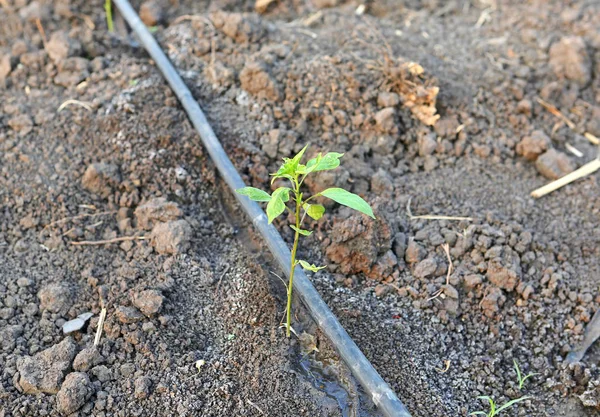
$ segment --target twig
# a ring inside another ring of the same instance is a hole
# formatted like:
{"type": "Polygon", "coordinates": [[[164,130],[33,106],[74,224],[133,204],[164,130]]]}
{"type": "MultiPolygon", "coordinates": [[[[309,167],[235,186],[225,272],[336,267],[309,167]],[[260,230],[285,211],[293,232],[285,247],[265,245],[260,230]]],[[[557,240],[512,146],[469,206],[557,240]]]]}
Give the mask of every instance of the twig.
{"type": "Polygon", "coordinates": [[[44,47],[45,50],[47,47],[47,39],[46,34],[41,22],[40,18],[36,18],[35,21],[37,28],[40,33],[44,47]]]}
{"type": "MultiPolygon", "coordinates": [[[[79,215],[76,216],[63,218],[50,223],[44,227],[44,229],[60,224],[67,222],[71,220],[76,220],[88,217],[92,217],[91,218],[103,215],[113,214],[117,212],[115,211],[104,211],[106,212],[94,213],[86,213],[79,215]]],[[[85,208],[89,208],[92,206],[89,206],[85,208]]]]}
{"type": "Polygon", "coordinates": [[[585,132],[584,135],[592,144],[596,145],[600,145],[600,139],[588,132],[585,132]]]}
{"type": "Polygon", "coordinates": [[[264,411],[257,405],[251,401],[252,400],[247,399],[247,402],[255,408],[263,415],[265,415],[264,411]]]}
{"type": "Polygon", "coordinates": [[[91,112],[92,110],[91,103],[72,99],[69,99],[62,103],[59,107],[57,111],[59,112],[63,110],[65,108],[70,105],[77,105],[84,108],[89,111],[91,112]]]}
{"type": "Polygon", "coordinates": [[[116,243],[126,241],[141,240],[145,240],[150,238],[147,236],[126,236],[124,237],[120,237],[111,239],[95,241],[71,241],[70,244],[79,246],[88,245],[99,245],[116,243]]]}
{"type": "Polygon", "coordinates": [[[535,198],[539,198],[552,192],[578,179],[582,178],[595,172],[600,168],[600,159],[594,159],[594,160],[582,166],[578,169],[550,183],[531,192],[531,196],[535,198]]]}
{"type": "Polygon", "coordinates": [[[444,369],[438,368],[437,367],[434,369],[441,373],[446,373],[449,369],[451,362],[450,360],[444,360],[445,367],[444,369]]]}
{"type": "Polygon", "coordinates": [[[562,113],[553,105],[549,103],[538,97],[537,96],[536,101],[552,114],[557,117],[559,118],[568,125],[570,129],[575,129],[575,124],[562,113]]]}
{"type": "Polygon", "coordinates": [[[407,203],[407,212],[410,219],[438,220],[469,221],[473,221],[474,219],[470,217],[443,216],[433,215],[420,215],[416,216],[412,215],[410,207],[412,196],[407,203]]]}
{"type": "Polygon", "coordinates": [[[565,146],[567,150],[577,157],[580,158],[584,156],[583,153],[573,146],[568,143],[566,143],[565,146]]]}
{"type": "Polygon", "coordinates": [[[219,291],[221,283],[222,280],[230,268],[230,264],[227,264],[224,270],[221,274],[219,278],[217,286],[215,290],[215,293],[218,298],[219,295],[219,291]]]}
{"type": "Polygon", "coordinates": [[[97,329],[94,341],[94,346],[98,346],[102,333],[107,310],[105,309],[107,308],[102,308],[99,319],[97,327],[97,329]]]}

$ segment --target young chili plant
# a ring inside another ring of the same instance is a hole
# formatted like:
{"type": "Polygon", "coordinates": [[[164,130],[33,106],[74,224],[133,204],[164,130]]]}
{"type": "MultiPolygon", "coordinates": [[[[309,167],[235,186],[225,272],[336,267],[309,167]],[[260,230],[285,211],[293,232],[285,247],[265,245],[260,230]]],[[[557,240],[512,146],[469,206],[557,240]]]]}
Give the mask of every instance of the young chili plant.
{"type": "Polygon", "coordinates": [[[301,161],[308,145],[292,158],[284,158],[284,162],[277,172],[272,174],[272,183],[279,178],[289,180],[291,187],[279,187],[271,194],[253,187],[246,187],[235,190],[240,194],[244,195],[255,201],[267,203],[266,211],[269,223],[286,211],[294,215],[294,220],[290,227],[295,231],[291,255],[291,270],[287,287],[286,330],[286,336],[290,337],[292,294],[294,274],[297,265],[308,271],[316,272],[326,266],[317,266],[306,261],[296,259],[300,236],[309,236],[313,232],[302,227],[306,216],[318,221],[325,212],[325,207],[314,200],[319,197],[325,197],[358,211],[374,219],[376,219],[369,204],[359,196],[341,188],[329,188],[307,198],[301,190],[303,184],[306,178],[319,172],[336,169],[340,164],[341,153],[329,152],[324,155],[320,154],[303,165],[301,161]]]}

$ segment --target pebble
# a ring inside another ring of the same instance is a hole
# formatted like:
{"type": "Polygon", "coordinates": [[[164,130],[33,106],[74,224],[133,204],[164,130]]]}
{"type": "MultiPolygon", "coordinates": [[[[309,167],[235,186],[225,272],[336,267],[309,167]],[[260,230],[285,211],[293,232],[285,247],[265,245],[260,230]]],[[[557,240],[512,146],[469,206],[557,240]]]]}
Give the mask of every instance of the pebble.
{"type": "Polygon", "coordinates": [[[56,397],[57,401],[57,407],[59,412],[64,415],[69,415],[80,409],[92,395],[95,390],[87,374],[82,372],[74,372],[67,375],[56,397]]]}
{"type": "Polygon", "coordinates": [[[437,261],[433,258],[427,258],[418,263],[413,271],[413,275],[417,278],[421,279],[426,278],[432,276],[436,272],[437,268],[437,261]]]}
{"type": "Polygon", "coordinates": [[[62,325],[62,329],[64,334],[69,334],[82,329],[86,323],[94,314],[89,312],[81,314],[76,318],[72,320],[66,322],[62,325]]]}
{"type": "Polygon", "coordinates": [[[118,306],[115,311],[116,316],[118,320],[122,323],[127,324],[135,323],[143,320],[144,317],[137,308],[126,306],[118,306]]]}
{"type": "Polygon", "coordinates": [[[115,188],[120,184],[121,179],[118,166],[113,164],[99,163],[96,163],[89,165],[84,174],[82,181],[83,188],[93,193],[103,197],[107,197],[112,194],[114,188],[115,188]]]}
{"type": "Polygon", "coordinates": [[[583,38],[578,36],[567,36],[562,38],[559,42],[553,44],[549,51],[549,64],[557,77],[575,81],[581,86],[587,85],[591,81],[592,75],[592,61],[589,56],[585,42],[583,38]]]}
{"type": "Polygon", "coordinates": [[[17,360],[17,368],[20,374],[19,385],[23,391],[28,394],[37,394],[43,392],[45,393],[56,394],[59,390],[65,374],[71,366],[71,362],[75,356],[77,345],[71,337],[68,337],[61,342],[33,356],[22,357],[17,360]]]}
{"type": "Polygon", "coordinates": [[[153,316],[161,310],[164,298],[160,292],[156,290],[144,290],[133,295],[132,300],[133,304],[145,315],[149,317],[153,316]]]}
{"type": "Polygon", "coordinates": [[[516,148],[517,154],[524,156],[527,160],[533,161],[537,159],[539,155],[540,155],[550,148],[551,144],[550,138],[541,130],[534,130],[530,136],[526,136],[518,143],[516,148]]]}
{"type": "Polygon", "coordinates": [[[163,254],[178,254],[184,252],[189,248],[192,235],[193,234],[192,229],[188,222],[184,220],[176,220],[157,224],[153,229],[151,233],[151,240],[152,244],[158,253],[163,254]]]}
{"type": "Polygon", "coordinates": [[[103,360],[103,358],[95,346],[91,346],[84,349],[78,353],[74,360],[73,365],[73,369],[77,371],[87,371],[93,367],[100,364],[103,360]]]}
{"type": "Polygon", "coordinates": [[[143,204],[137,207],[134,213],[137,221],[137,227],[147,230],[151,230],[155,224],[165,222],[181,219],[183,213],[176,203],[168,201],[166,198],[162,197],[150,200],[143,204]]]}
{"type": "Polygon", "coordinates": [[[539,172],[548,179],[555,180],[573,171],[575,168],[567,155],[554,149],[550,149],[536,159],[536,167],[539,172]]]}
{"type": "Polygon", "coordinates": [[[51,284],[41,289],[38,293],[38,297],[40,301],[40,306],[42,310],[47,310],[54,313],[64,312],[70,308],[72,304],[72,294],[70,288],[62,284],[51,284]]]}
{"type": "Polygon", "coordinates": [[[134,383],[134,396],[139,399],[143,399],[148,398],[151,392],[151,388],[152,384],[150,377],[143,376],[136,379],[134,383]]]}

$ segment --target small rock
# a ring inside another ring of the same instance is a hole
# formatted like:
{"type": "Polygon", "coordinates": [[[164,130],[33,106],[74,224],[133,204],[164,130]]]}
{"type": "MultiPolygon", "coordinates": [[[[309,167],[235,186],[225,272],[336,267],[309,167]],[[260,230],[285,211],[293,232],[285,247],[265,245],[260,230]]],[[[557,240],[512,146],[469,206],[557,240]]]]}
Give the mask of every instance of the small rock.
{"type": "Polygon", "coordinates": [[[84,349],[75,357],[73,364],[73,369],[77,371],[81,371],[83,372],[87,371],[93,367],[102,363],[103,359],[98,350],[95,346],[91,346],[84,349]]]}
{"type": "Polygon", "coordinates": [[[39,223],[39,219],[35,218],[32,214],[30,214],[20,219],[19,223],[22,227],[26,229],[30,229],[36,227],[39,223]]]}
{"type": "Polygon", "coordinates": [[[184,252],[189,248],[192,235],[192,229],[188,222],[184,220],[176,220],[157,224],[153,229],[151,235],[151,240],[152,244],[158,253],[163,254],[178,254],[184,252]]]}
{"type": "Polygon", "coordinates": [[[536,167],[539,172],[548,179],[555,180],[571,172],[575,169],[571,161],[567,155],[554,149],[550,149],[536,159],[536,167]]]}
{"type": "Polygon", "coordinates": [[[140,18],[146,26],[155,26],[162,21],[163,17],[163,11],[161,5],[156,1],[151,0],[149,1],[145,1],[140,7],[139,16],[140,18]]]}
{"type": "Polygon", "coordinates": [[[480,305],[484,313],[488,318],[492,318],[499,310],[506,300],[506,298],[500,288],[492,287],[486,296],[481,301],[480,305]]]}
{"type": "Polygon", "coordinates": [[[134,393],[135,397],[139,399],[143,399],[148,398],[151,392],[152,383],[150,377],[140,377],[135,380],[134,385],[135,388],[134,393]]]}
{"type": "Polygon", "coordinates": [[[86,323],[93,315],[93,313],[83,313],[76,318],[72,320],[68,321],[63,324],[62,329],[64,334],[69,334],[76,331],[80,330],[84,327],[86,323]]]}
{"type": "Polygon", "coordinates": [[[371,191],[379,195],[388,195],[393,192],[394,188],[391,176],[384,170],[380,168],[371,179],[371,191]]]}
{"type": "Polygon", "coordinates": [[[15,116],[8,120],[8,124],[14,131],[18,132],[21,137],[29,133],[33,128],[33,122],[31,118],[26,114],[21,114],[16,116],[15,116]]]}
{"type": "Polygon", "coordinates": [[[274,77],[270,73],[266,65],[252,61],[248,61],[238,76],[243,90],[260,98],[265,98],[272,101],[278,101],[282,95],[278,84],[274,77]]]}
{"type": "Polygon", "coordinates": [[[459,297],[458,290],[451,285],[446,285],[443,287],[444,293],[444,294],[451,298],[456,299],[460,298],[459,297]]]}
{"type": "Polygon", "coordinates": [[[537,159],[539,155],[540,155],[550,148],[551,142],[550,138],[541,130],[534,130],[531,135],[523,138],[516,148],[517,154],[524,156],[527,159],[533,161],[537,159]]]}
{"type": "Polygon", "coordinates": [[[114,188],[115,188],[120,184],[121,180],[119,169],[116,165],[103,163],[95,163],[88,166],[82,179],[82,184],[85,189],[95,194],[97,194],[105,198],[112,194],[114,188]]]}
{"type": "Polygon", "coordinates": [[[528,99],[522,99],[517,105],[516,109],[517,113],[526,114],[524,115],[531,116],[532,110],[532,102],[528,99]]]}
{"type": "Polygon", "coordinates": [[[39,20],[44,21],[50,17],[50,13],[49,6],[45,4],[40,4],[40,2],[35,0],[30,2],[27,6],[23,7],[19,11],[19,16],[23,19],[27,21],[32,23],[39,19],[39,20]]]}
{"type": "Polygon", "coordinates": [[[77,56],[81,54],[81,45],[77,40],[70,38],[66,32],[62,31],[59,31],[52,34],[46,46],[46,50],[50,58],[57,64],[64,59],[73,56],[77,56]]]}
{"type": "Polygon", "coordinates": [[[575,81],[581,86],[585,86],[591,81],[592,75],[592,62],[588,53],[584,39],[578,36],[568,36],[562,38],[560,41],[552,45],[549,52],[549,63],[556,76],[560,78],[564,78],[575,81]]]}
{"type": "Polygon", "coordinates": [[[137,207],[134,213],[137,221],[137,226],[150,231],[156,223],[177,220],[182,217],[183,213],[176,203],[167,201],[165,197],[159,197],[151,200],[137,207]]]}
{"type": "Polygon", "coordinates": [[[471,289],[478,285],[480,285],[483,281],[482,277],[480,275],[472,274],[464,277],[464,281],[466,289],[471,289]]]}
{"type": "Polygon", "coordinates": [[[74,372],[67,375],[56,397],[57,401],[58,411],[64,415],[69,415],[80,409],[92,395],[95,392],[94,387],[86,373],[80,372],[74,372]]]}
{"type": "Polygon", "coordinates": [[[22,325],[9,325],[3,327],[0,331],[0,347],[5,351],[11,351],[15,348],[18,337],[22,335],[24,330],[22,325]]]}
{"type": "Polygon", "coordinates": [[[17,360],[17,369],[20,375],[19,384],[22,390],[27,394],[37,394],[41,392],[55,394],[59,391],[60,386],[67,371],[71,366],[71,362],[75,356],[77,346],[73,339],[69,337],[61,342],[39,353],[32,357],[23,357],[17,360]]]}
{"type": "Polygon", "coordinates": [[[106,382],[111,380],[112,378],[112,374],[111,370],[104,365],[98,365],[91,369],[91,373],[101,382],[106,382]]]}
{"type": "Polygon", "coordinates": [[[419,136],[418,140],[419,156],[426,156],[430,155],[434,152],[437,147],[437,142],[435,138],[435,133],[430,133],[428,134],[419,136]]]}
{"type": "Polygon", "coordinates": [[[375,115],[375,120],[377,128],[382,132],[386,133],[387,132],[391,132],[394,128],[396,124],[395,120],[396,110],[392,107],[388,107],[378,111],[375,115]]]}
{"type": "Polygon", "coordinates": [[[413,264],[418,262],[422,260],[427,254],[424,248],[419,244],[415,241],[411,239],[408,244],[405,254],[405,261],[409,264],[413,264]]]}
{"type": "Polygon", "coordinates": [[[380,284],[376,286],[374,290],[376,297],[380,298],[384,296],[389,293],[391,287],[385,284],[380,284]]]}
{"type": "Polygon", "coordinates": [[[164,298],[160,292],[156,290],[145,290],[140,292],[133,295],[132,300],[133,304],[145,315],[149,317],[153,316],[161,310],[164,298]]]}
{"type": "Polygon", "coordinates": [[[389,92],[380,92],[378,96],[377,102],[379,107],[384,108],[390,107],[394,107],[399,104],[400,100],[399,95],[395,93],[389,92]]]}
{"type": "Polygon", "coordinates": [[[121,323],[128,324],[135,323],[143,320],[144,316],[140,312],[139,310],[133,307],[123,306],[117,306],[115,313],[117,318],[121,323]]]}
{"type": "Polygon", "coordinates": [[[126,364],[122,364],[120,368],[120,372],[122,376],[127,377],[131,375],[135,372],[135,365],[130,363],[124,363],[126,364]]]}
{"type": "Polygon", "coordinates": [[[74,86],[80,83],[89,76],[88,67],[88,61],[84,58],[76,57],[62,59],[58,65],[58,73],[54,79],[54,83],[61,86],[66,87],[74,86]]]}
{"type": "Polygon", "coordinates": [[[433,258],[427,258],[418,263],[413,271],[413,275],[417,278],[422,279],[431,276],[436,272],[437,268],[437,261],[433,258]]]}
{"type": "Polygon", "coordinates": [[[57,313],[64,312],[70,308],[72,304],[72,296],[71,289],[62,284],[51,284],[38,291],[38,297],[40,301],[41,310],[47,310],[53,313],[57,313]]]}

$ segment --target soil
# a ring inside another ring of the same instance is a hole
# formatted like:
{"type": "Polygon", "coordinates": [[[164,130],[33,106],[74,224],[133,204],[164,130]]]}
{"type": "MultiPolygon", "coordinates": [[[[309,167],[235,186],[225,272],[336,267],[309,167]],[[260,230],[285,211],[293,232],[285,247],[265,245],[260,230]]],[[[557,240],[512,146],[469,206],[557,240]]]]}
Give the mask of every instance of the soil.
{"type": "MultiPolygon", "coordinates": [[[[597,157],[598,149],[583,134],[600,135],[600,6],[597,2],[427,1],[385,1],[360,3],[340,0],[276,0],[254,11],[254,1],[213,0],[204,2],[155,0],[134,3],[199,102],[228,153],[248,184],[266,189],[280,161],[310,143],[309,156],[326,151],[345,152],[341,168],[306,182],[310,193],[337,184],[363,196],[375,208],[376,222],[331,204],[303,243],[299,256],[329,268],[312,275],[313,282],[351,336],[415,416],[464,416],[487,406],[478,396],[489,395],[499,404],[528,394],[528,399],[502,413],[517,416],[600,416],[600,350],[594,346],[580,363],[566,365],[565,356],[583,340],[584,328],[600,305],[600,206],[597,173],[535,201],[529,192],[597,157]],[[536,373],[519,390],[513,359],[525,374],[536,373]],[[463,220],[429,220],[421,215],[462,216],[463,220]],[[572,121],[571,125],[547,110],[548,102],[572,121]]],[[[102,1],[0,0],[0,417],[77,415],[110,416],[375,416],[379,414],[297,302],[294,326],[299,337],[286,339],[280,325],[285,305],[281,274],[221,180],[174,95],[117,14],[114,34],[107,33],[102,1]],[[63,324],[87,312],[94,316],[69,335],[63,334],[63,324]],[[101,308],[108,310],[99,346],[93,346],[101,308]]],[[[284,238],[291,242],[292,233],[283,217],[275,222],[284,238]]]]}

